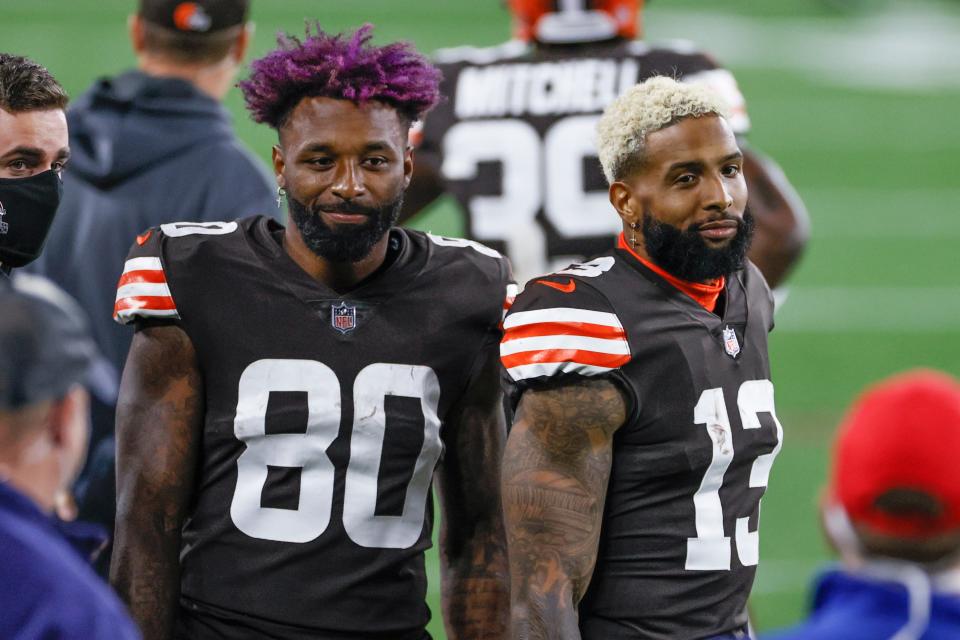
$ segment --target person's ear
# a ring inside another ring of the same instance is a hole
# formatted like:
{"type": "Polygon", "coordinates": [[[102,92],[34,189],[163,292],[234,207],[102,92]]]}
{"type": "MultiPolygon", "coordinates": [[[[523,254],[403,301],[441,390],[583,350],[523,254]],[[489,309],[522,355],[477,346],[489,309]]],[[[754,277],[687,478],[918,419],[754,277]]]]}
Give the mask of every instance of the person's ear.
{"type": "Polygon", "coordinates": [[[281,188],[286,188],[285,179],[283,174],[285,167],[285,161],[282,148],[279,143],[272,147],[272,162],[277,186],[281,188]]]}
{"type": "Polygon", "coordinates": [[[241,30],[232,48],[232,57],[235,64],[240,65],[246,57],[255,32],[255,24],[252,22],[247,22],[241,30]]]}
{"type": "Polygon", "coordinates": [[[639,223],[642,216],[642,208],[639,204],[635,194],[632,188],[624,182],[620,181],[616,181],[610,185],[608,193],[609,200],[623,221],[629,226],[639,223]]]}
{"type": "Polygon", "coordinates": [[[407,145],[404,150],[403,163],[404,177],[403,186],[405,190],[408,187],[412,179],[414,164],[414,150],[412,146],[407,145]]]}
{"type": "Polygon", "coordinates": [[[61,468],[61,489],[69,486],[75,479],[85,459],[89,437],[89,397],[86,390],[77,384],[62,398],[54,402],[51,408],[49,422],[47,427],[50,440],[62,461],[61,468]]]}
{"type": "Polygon", "coordinates": [[[820,505],[820,521],[823,532],[829,546],[840,556],[841,560],[849,566],[857,566],[863,561],[863,554],[860,542],[855,529],[848,515],[843,507],[829,499],[827,492],[821,492],[820,505]]]}
{"type": "Polygon", "coordinates": [[[145,41],[144,26],[142,18],[138,14],[133,14],[128,16],[127,22],[128,34],[134,53],[138,56],[143,54],[145,49],[145,41]]]}

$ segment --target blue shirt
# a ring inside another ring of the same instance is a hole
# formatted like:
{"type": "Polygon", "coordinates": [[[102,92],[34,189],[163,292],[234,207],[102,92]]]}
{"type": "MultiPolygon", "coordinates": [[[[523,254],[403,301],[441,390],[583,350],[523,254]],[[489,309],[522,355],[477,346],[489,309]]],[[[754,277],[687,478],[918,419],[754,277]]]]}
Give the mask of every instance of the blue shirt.
{"type": "Polygon", "coordinates": [[[118,598],[95,574],[50,518],[29,499],[5,483],[0,482],[0,638],[7,640],[107,639],[114,640],[140,639],[140,635],[118,598]]]}
{"type": "MultiPolygon", "coordinates": [[[[765,634],[762,640],[885,640],[893,637],[907,626],[911,619],[909,594],[906,584],[859,575],[840,570],[824,572],[816,585],[811,614],[805,622],[793,628],[777,633],[765,634]]],[[[913,617],[917,632],[904,637],[920,640],[954,640],[960,637],[960,594],[934,592],[924,599],[923,615],[913,617]]]]}

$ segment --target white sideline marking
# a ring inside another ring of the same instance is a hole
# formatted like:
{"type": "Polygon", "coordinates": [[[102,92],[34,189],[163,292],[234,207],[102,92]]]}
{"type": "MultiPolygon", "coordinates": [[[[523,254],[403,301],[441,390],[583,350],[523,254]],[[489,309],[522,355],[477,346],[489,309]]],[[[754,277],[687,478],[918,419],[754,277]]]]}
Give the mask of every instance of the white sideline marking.
{"type": "Polygon", "coordinates": [[[710,12],[660,11],[655,4],[644,11],[645,33],[651,43],[672,38],[690,39],[701,45],[726,65],[743,68],[788,69],[806,73],[836,85],[886,89],[914,90],[960,86],[960,13],[932,2],[902,0],[879,12],[851,18],[755,18],[710,12]]]}

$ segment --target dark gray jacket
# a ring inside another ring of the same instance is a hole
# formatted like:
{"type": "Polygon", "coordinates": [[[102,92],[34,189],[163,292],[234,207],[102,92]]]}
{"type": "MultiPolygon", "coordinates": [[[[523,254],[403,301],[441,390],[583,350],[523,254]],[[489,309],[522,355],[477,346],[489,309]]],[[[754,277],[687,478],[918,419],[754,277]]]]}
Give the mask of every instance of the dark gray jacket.
{"type": "MultiPolygon", "coordinates": [[[[98,81],[69,108],[68,119],[72,157],[64,176],[64,196],[42,257],[27,269],[48,276],[75,297],[90,317],[94,336],[105,357],[104,367],[119,376],[130,344],[131,332],[111,321],[117,281],[129,248],[138,234],[149,227],[169,222],[230,220],[254,214],[277,215],[272,182],[261,163],[236,140],[227,112],[221,105],[186,81],[131,72],[98,81]]],[[[102,398],[111,405],[113,398],[102,398]]]]}

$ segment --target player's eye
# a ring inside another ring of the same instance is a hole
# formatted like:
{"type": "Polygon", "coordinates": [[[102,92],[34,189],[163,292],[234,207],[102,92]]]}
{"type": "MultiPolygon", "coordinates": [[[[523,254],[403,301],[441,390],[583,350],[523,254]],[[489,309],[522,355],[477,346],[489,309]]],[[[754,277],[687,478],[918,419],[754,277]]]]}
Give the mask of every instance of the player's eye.
{"type": "Polygon", "coordinates": [[[9,168],[16,171],[21,171],[29,169],[29,166],[25,160],[21,159],[16,159],[11,161],[8,165],[9,168]]]}
{"type": "Polygon", "coordinates": [[[741,169],[739,165],[731,164],[723,167],[722,172],[725,177],[735,177],[740,174],[741,169]]]}
{"type": "Polygon", "coordinates": [[[307,164],[319,168],[327,168],[333,165],[333,159],[329,157],[318,157],[307,160],[307,164]]]}
{"type": "Polygon", "coordinates": [[[382,157],[375,156],[366,158],[364,162],[369,166],[376,167],[381,167],[387,164],[387,159],[382,157]]]}
{"type": "Polygon", "coordinates": [[[685,173],[678,176],[674,181],[674,183],[683,186],[687,186],[692,184],[696,181],[697,177],[694,173],[685,173]]]}

